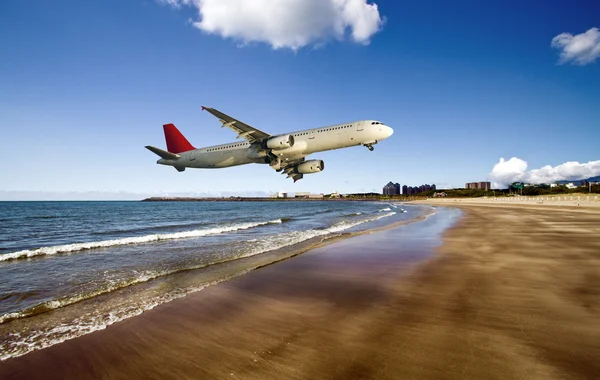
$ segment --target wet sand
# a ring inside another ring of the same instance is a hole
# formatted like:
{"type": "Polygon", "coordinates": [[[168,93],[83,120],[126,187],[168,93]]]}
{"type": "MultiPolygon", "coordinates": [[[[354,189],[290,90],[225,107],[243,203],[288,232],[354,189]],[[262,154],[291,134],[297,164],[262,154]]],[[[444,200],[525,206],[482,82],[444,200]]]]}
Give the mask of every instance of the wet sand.
{"type": "Polygon", "coordinates": [[[455,226],[444,233],[442,246],[436,237],[456,215],[456,209],[446,209],[420,223],[340,241],[199,292],[91,334],[0,363],[0,378],[107,378],[157,378],[196,379],[275,378],[490,379],[600,379],[600,212],[595,208],[459,205],[464,215],[455,226]]]}

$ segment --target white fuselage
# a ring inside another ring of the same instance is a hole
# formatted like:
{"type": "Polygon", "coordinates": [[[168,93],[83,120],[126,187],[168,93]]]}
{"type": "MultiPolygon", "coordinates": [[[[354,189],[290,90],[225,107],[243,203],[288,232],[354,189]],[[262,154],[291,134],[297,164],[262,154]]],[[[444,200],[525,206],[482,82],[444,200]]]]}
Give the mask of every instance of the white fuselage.
{"type": "MultiPolygon", "coordinates": [[[[304,157],[312,153],[368,144],[375,144],[393,134],[393,129],[374,120],[363,120],[354,122],[335,125],[320,128],[304,130],[280,135],[292,135],[295,141],[292,147],[279,150],[271,150],[271,153],[285,160],[290,160],[304,157]]],[[[221,168],[252,163],[266,164],[264,157],[257,157],[255,150],[248,141],[239,141],[231,143],[207,147],[179,153],[180,158],[176,160],[160,159],[156,163],[184,168],[221,168]]]]}

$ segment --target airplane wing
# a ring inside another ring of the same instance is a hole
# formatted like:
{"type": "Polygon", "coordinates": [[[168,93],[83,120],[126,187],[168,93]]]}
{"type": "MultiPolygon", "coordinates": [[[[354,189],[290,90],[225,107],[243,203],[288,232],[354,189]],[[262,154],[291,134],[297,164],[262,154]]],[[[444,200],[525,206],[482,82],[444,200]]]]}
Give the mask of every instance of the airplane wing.
{"type": "MultiPolygon", "coordinates": [[[[238,133],[238,138],[244,138],[251,143],[263,141],[271,137],[271,135],[227,115],[213,108],[206,107],[202,106],[202,109],[207,111],[219,119],[222,124],[222,127],[227,127],[238,133]]],[[[295,173],[294,170],[297,165],[305,161],[305,158],[297,156],[291,159],[285,159],[280,166],[271,164],[271,167],[283,174],[287,174],[287,178],[292,178],[295,182],[298,180],[303,178],[303,174],[295,173]]],[[[262,149],[260,146],[256,146],[255,149],[262,149]]]]}
{"type": "Polygon", "coordinates": [[[217,117],[222,124],[222,127],[227,127],[238,133],[238,138],[243,137],[251,143],[258,141],[261,141],[272,136],[262,131],[244,123],[221,112],[213,108],[206,107],[202,106],[202,110],[205,110],[217,117]]]}

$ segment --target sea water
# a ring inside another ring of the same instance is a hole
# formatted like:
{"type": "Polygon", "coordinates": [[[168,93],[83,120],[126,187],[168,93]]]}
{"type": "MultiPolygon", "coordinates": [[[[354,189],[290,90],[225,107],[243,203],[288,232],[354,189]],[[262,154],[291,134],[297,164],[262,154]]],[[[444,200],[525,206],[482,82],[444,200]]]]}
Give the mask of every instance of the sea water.
{"type": "Polygon", "coordinates": [[[427,212],[425,207],[372,202],[330,201],[282,201],[242,202],[0,202],[0,360],[17,356],[104,328],[111,324],[139,314],[156,306],[285,258],[324,240],[390,223],[418,218],[427,212]]]}

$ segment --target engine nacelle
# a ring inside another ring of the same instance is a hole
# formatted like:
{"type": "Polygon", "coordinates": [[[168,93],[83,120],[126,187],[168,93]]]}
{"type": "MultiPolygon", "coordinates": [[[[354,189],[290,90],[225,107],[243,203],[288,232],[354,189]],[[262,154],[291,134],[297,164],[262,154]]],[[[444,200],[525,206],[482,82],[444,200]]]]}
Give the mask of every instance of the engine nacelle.
{"type": "Polygon", "coordinates": [[[284,135],[280,136],[277,136],[270,139],[266,141],[266,147],[270,149],[275,149],[279,150],[292,147],[294,144],[294,137],[291,135],[284,135]]]}
{"type": "Polygon", "coordinates": [[[320,172],[324,170],[324,161],[322,160],[310,160],[302,163],[297,166],[296,169],[297,173],[302,174],[308,174],[320,172]]]}

